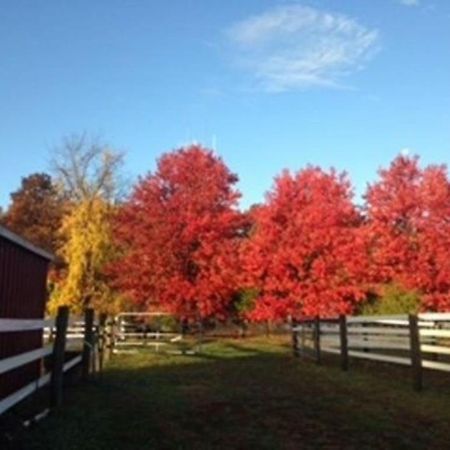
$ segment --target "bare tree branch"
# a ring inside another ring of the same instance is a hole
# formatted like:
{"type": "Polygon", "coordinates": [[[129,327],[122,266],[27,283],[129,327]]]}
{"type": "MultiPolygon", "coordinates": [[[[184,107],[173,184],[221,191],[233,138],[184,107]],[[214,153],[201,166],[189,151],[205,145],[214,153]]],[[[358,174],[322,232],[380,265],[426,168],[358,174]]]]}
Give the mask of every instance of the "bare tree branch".
{"type": "Polygon", "coordinates": [[[76,201],[92,199],[99,196],[112,203],[117,197],[121,189],[121,183],[119,179],[119,172],[123,163],[123,153],[111,149],[96,138],[82,134],[65,137],[60,145],[53,149],[51,162],[51,166],[60,183],[69,196],[76,201]]]}

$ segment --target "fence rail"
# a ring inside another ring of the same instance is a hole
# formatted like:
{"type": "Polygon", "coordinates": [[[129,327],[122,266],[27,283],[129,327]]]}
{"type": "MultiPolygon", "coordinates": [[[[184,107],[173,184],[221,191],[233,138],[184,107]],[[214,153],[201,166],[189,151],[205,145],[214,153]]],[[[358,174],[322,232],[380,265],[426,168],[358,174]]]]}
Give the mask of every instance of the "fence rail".
{"type": "Polygon", "coordinates": [[[46,327],[52,326],[54,322],[53,320],[42,320],[38,319],[34,320],[30,319],[10,319],[0,318],[0,332],[4,333],[5,332],[29,331],[36,330],[40,330],[46,327]]]}
{"type": "Polygon", "coordinates": [[[198,350],[199,344],[189,349],[180,350],[176,347],[184,341],[184,333],[171,329],[167,329],[159,324],[155,324],[154,320],[172,316],[164,312],[122,312],[114,317],[108,327],[109,346],[112,353],[126,353],[133,352],[134,348],[143,347],[149,347],[153,348],[158,352],[163,348],[166,353],[191,353],[198,350]]]}
{"type": "Polygon", "coordinates": [[[421,390],[423,386],[423,368],[442,371],[450,372],[450,313],[424,313],[416,315],[369,316],[341,316],[335,319],[322,319],[318,318],[299,321],[292,325],[294,355],[315,359],[317,363],[321,362],[321,353],[327,353],[340,355],[342,370],[348,370],[349,358],[356,358],[402,365],[412,367],[414,388],[421,390]]]}
{"type": "MultiPolygon", "coordinates": [[[[50,406],[55,407],[61,405],[64,374],[76,367],[85,365],[84,370],[89,374],[102,367],[102,363],[97,361],[103,354],[103,347],[104,339],[101,334],[102,330],[98,323],[92,323],[91,329],[85,325],[88,321],[78,319],[69,323],[69,310],[65,307],[60,307],[56,320],[41,320],[0,318],[0,333],[19,332],[24,332],[32,330],[41,331],[43,338],[41,347],[19,354],[0,359],[0,375],[21,367],[32,362],[41,360],[41,375],[33,381],[10,394],[0,400],[0,415],[4,413],[46,385],[50,385],[50,406]],[[51,370],[44,373],[43,364],[46,359],[51,370]],[[67,355],[68,351],[77,354],[67,361],[67,355]]],[[[87,310],[85,315],[94,314],[92,310],[87,310]]]]}

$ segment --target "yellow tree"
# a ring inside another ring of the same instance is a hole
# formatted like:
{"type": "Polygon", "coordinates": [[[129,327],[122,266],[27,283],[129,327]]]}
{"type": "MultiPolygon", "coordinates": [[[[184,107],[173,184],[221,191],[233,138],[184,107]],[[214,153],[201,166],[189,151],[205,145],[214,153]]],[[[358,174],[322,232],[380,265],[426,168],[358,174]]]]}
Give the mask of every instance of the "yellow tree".
{"type": "Polygon", "coordinates": [[[117,295],[108,282],[105,269],[115,252],[111,232],[111,218],[115,208],[114,203],[117,198],[118,170],[122,162],[122,155],[111,150],[106,146],[91,138],[81,135],[68,138],[55,151],[52,163],[59,182],[70,201],[70,209],[63,219],[60,232],[63,243],[58,252],[66,264],[66,268],[58,274],[53,283],[49,311],[53,314],[59,305],[70,305],[73,311],[80,312],[87,307],[93,307],[100,312],[112,312],[117,306],[117,295]]]}
{"type": "Polygon", "coordinates": [[[73,311],[80,312],[86,307],[93,307],[98,311],[113,312],[117,306],[117,294],[110,288],[105,270],[106,266],[114,256],[115,250],[112,240],[111,229],[111,217],[113,213],[113,207],[100,197],[88,200],[84,200],[73,206],[72,210],[63,220],[61,232],[65,242],[61,250],[61,255],[67,263],[67,267],[65,275],[57,285],[52,296],[49,309],[52,313],[61,304],[70,305],[73,311]]]}

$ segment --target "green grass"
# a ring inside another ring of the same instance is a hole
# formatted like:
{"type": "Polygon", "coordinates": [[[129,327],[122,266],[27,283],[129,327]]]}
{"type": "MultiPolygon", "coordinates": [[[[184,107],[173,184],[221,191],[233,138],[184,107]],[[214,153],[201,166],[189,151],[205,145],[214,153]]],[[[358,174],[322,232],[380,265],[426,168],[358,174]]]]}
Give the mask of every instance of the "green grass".
{"type": "Polygon", "coordinates": [[[170,356],[145,352],[133,355],[117,355],[108,365],[101,380],[71,387],[66,392],[64,406],[23,435],[16,448],[33,449],[242,449],[363,449],[367,448],[408,449],[444,449],[450,446],[450,384],[447,377],[432,379],[422,394],[413,393],[407,370],[390,366],[360,364],[348,373],[341,372],[336,361],[327,362],[323,367],[291,357],[287,338],[224,340],[207,344],[202,356],[170,356]]]}

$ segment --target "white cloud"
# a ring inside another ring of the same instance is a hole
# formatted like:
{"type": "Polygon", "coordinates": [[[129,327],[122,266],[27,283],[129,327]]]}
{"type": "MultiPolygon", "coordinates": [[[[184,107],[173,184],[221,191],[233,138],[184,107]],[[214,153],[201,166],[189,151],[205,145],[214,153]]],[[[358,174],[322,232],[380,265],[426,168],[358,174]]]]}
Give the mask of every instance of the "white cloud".
{"type": "Polygon", "coordinates": [[[419,6],[420,3],[419,0],[400,0],[400,3],[405,6],[419,6]]]}
{"type": "Polygon", "coordinates": [[[331,13],[300,5],[290,5],[276,8],[234,24],[225,32],[231,44],[238,64],[254,75],[260,88],[275,92],[316,87],[340,87],[340,78],[363,67],[377,49],[379,38],[377,30],[365,27],[352,18],[342,14],[331,13]]]}

